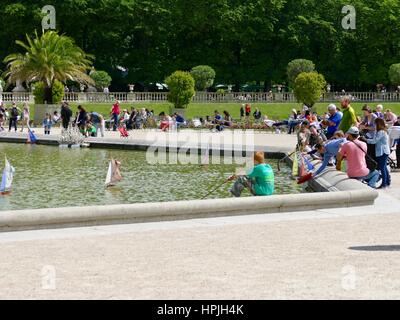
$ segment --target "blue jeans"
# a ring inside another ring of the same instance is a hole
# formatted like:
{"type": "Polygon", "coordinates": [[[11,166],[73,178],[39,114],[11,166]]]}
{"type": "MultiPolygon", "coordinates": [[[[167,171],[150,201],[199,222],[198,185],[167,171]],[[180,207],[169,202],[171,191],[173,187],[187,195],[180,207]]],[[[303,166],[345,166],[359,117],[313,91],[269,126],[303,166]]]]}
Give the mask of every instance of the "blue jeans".
{"type": "Polygon", "coordinates": [[[118,114],[114,114],[112,115],[113,123],[113,131],[117,131],[118,126],[119,116],[118,114]]]}
{"type": "Polygon", "coordinates": [[[255,192],[253,186],[252,180],[248,178],[245,176],[239,176],[230,190],[230,191],[234,197],[240,197],[242,192],[245,188],[248,188],[250,192],[254,195],[255,195],[255,192]]]}
{"type": "Polygon", "coordinates": [[[380,170],[382,177],[382,187],[390,186],[391,182],[391,178],[387,167],[388,157],[390,155],[384,154],[381,156],[376,158],[378,165],[378,169],[380,170]]]}
{"type": "Polygon", "coordinates": [[[288,126],[289,124],[289,129],[288,134],[294,133],[296,127],[300,122],[297,120],[292,120],[294,121],[289,121],[288,126]]]}
{"type": "Polygon", "coordinates": [[[357,177],[356,179],[358,180],[367,182],[369,187],[374,188],[376,188],[376,184],[379,179],[380,176],[378,171],[376,170],[372,171],[370,171],[370,172],[367,176],[363,177],[357,177]]]}

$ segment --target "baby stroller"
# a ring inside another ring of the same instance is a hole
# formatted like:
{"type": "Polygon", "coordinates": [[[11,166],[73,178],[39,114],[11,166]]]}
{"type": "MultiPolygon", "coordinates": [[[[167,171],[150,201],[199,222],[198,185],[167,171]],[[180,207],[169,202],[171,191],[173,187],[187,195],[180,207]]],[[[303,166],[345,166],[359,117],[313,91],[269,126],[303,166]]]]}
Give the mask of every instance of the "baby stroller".
{"type": "Polygon", "coordinates": [[[129,136],[129,134],[127,130],[124,126],[122,126],[118,128],[118,130],[120,133],[121,138],[128,138],[129,136]]]}

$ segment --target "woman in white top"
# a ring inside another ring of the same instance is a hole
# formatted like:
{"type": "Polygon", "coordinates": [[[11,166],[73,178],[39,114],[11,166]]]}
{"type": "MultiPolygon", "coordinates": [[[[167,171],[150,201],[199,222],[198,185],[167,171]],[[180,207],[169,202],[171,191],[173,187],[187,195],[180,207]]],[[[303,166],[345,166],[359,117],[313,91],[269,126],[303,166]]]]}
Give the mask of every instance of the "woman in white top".
{"type": "Polygon", "coordinates": [[[25,125],[28,129],[29,131],[30,127],[29,124],[30,120],[30,116],[29,105],[26,101],[23,106],[22,119],[22,123],[21,132],[23,132],[24,128],[25,125]]]}
{"type": "Polygon", "coordinates": [[[376,135],[371,139],[367,139],[368,144],[375,144],[376,160],[378,164],[378,168],[381,172],[382,178],[382,184],[380,188],[384,188],[389,187],[391,183],[391,178],[387,166],[388,158],[391,152],[389,145],[389,138],[386,130],[386,126],[385,122],[382,118],[378,118],[375,120],[376,128],[376,135]]]}

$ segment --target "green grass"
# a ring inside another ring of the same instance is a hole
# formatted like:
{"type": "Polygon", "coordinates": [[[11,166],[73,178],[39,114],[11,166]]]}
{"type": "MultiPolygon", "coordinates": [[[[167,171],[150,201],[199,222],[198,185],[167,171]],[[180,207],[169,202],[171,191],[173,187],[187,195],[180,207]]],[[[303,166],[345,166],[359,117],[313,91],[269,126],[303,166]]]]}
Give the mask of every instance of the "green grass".
{"type": "MultiPolygon", "coordinates": [[[[234,119],[238,119],[240,116],[240,111],[241,103],[193,103],[187,108],[185,112],[188,119],[201,116],[204,117],[208,115],[212,117],[215,109],[222,113],[225,110],[229,112],[234,119]]],[[[263,115],[268,115],[269,118],[275,120],[288,118],[290,113],[293,108],[297,109],[301,109],[302,105],[297,103],[251,103],[253,113],[257,106],[261,111],[263,115]]],[[[121,108],[130,110],[133,105],[136,108],[147,108],[154,111],[156,115],[163,111],[167,113],[170,111],[170,104],[166,103],[136,103],[134,104],[128,103],[121,104],[121,108]]],[[[86,109],[88,111],[95,111],[107,116],[109,115],[112,105],[113,104],[82,104],[86,109]]],[[[373,110],[377,104],[383,104],[384,109],[391,109],[395,114],[400,115],[400,103],[374,103],[369,104],[373,110]]],[[[327,111],[328,103],[318,103],[315,110],[320,114],[322,114],[327,111]]],[[[366,103],[353,103],[352,106],[356,111],[357,115],[362,115],[361,108],[366,103]]],[[[73,111],[76,112],[78,104],[71,104],[73,111]]],[[[34,106],[32,106],[30,111],[34,111],[34,106]]],[[[335,105],[340,106],[339,102],[335,105]]]]}

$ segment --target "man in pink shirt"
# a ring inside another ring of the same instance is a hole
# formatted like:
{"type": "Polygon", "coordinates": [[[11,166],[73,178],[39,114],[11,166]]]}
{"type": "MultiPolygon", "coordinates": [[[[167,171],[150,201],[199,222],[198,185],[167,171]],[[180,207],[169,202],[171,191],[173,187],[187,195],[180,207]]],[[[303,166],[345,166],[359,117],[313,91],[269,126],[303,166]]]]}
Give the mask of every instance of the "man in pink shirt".
{"type": "Polygon", "coordinates": [[[113,131],[117,131],[119,119],[120,111],[120,105],[118,100],[116,100],[116,101],[112,108],[111,115],[114,122],[113,127],[113,131]]]}
{"type": "Polygon", "coordinates": [[[380,176],[378,170],[371,171],[368,169],[365,157],[367,153],[367,144],[357,139],[360,137],[359,129],[356,127],[351,127],[346,134],[348,142],[343,145],[340,150],[337,157],[337,170],[341,171],[341,164],[343,159],[346,158],[347,162],[347,173],[349,178],[353,178],[368,183],[369,187],[376,188],[376,184],[380,176]]]}

